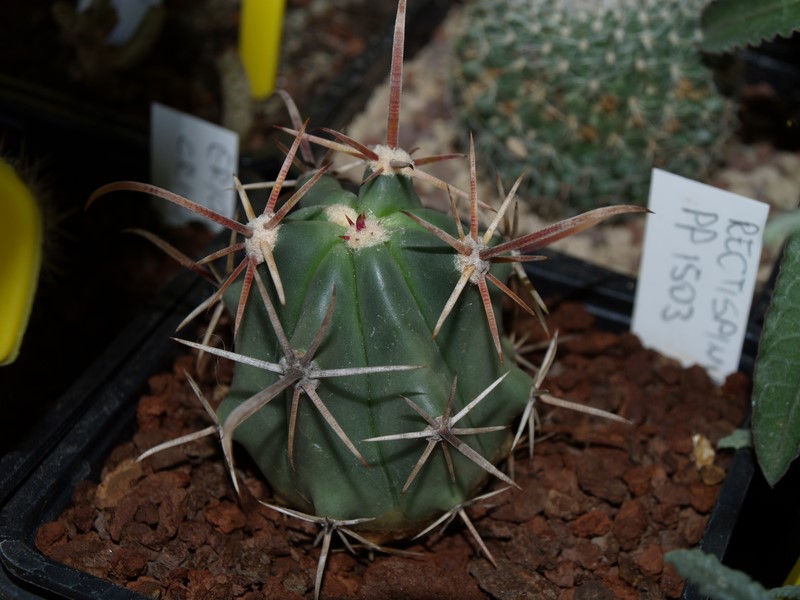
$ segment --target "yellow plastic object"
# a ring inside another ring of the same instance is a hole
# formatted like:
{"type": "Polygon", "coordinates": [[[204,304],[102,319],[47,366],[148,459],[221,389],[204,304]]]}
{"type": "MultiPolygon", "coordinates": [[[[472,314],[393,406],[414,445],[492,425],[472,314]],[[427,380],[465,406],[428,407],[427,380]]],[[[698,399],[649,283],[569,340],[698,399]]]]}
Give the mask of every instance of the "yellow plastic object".
{"type": "Polygon", "coordinates": [[[785,586],[795,586],[800,585],[800,559],[798,559],[794,566],[787,577],[784,583],[785,586]]]}
{"type": "Polygon", "coordinates": [[[275,87],[279,62],[284,13],[285,0],[243,0],[240,16],[240,29],[239,50],[250,84],[252,98],[263,99],[270,95],[275,87]]]}
{"type": "Polygon", "coordinates": [[[42,220],[40,210],[32,194],[12,166],[0,159],[0,365],[10,364],[17,356],[28,321],[37,285],[41,261],[42,233],[42,220]]]}

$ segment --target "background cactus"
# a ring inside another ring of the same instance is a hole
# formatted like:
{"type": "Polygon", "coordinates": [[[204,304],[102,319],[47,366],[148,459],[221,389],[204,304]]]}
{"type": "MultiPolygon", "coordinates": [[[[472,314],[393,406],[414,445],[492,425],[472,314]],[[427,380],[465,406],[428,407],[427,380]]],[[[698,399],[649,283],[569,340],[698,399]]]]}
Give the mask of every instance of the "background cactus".
{"type": "Polygon", "coordinates": [[[400,1],[395,32],[386,144],[369,148],[333,130],[327,139],[306,133],[295,106],[288,102],[295,137],[261,215],[253,210],[246,187],[236,182],[247,220],[240,223],[167,191],[144,184],[121,182],[102,187],[91,200],[118,189],[149,192],[218,222],[246,238],[204,258],[194,268],[243,250],[242,260],[190,317],[223,299],[235,319],[235,353],[184,340],[187,345],[237,362],[231,390],[216,414],[208,408],[214,425],[194,434],[159,445],[144,455],[205,435],[219,435],[232,479],[238,490],[232,447],[234,437],[244,445],[270,482],[277,510],[322,525],[324,538],[316,584],[317,595],[333,529],[376,549],[384,541],[417,534],[447,515],[468,520],[462,508],[476,499],[487,478],[493,476],[513,487],[515,482],[496,466],[521,437],[509,429],[519,416],[527,424],[543,373],[535,378],[515,365],[513,349],[502,334],[501,303],[504,295],[533,316],[538,311],[504,284],[516,264],[539,258],[524,254],[614,215],[642,210],[631,205],[600,208],[515,239],[504,239],[503,221],[520,183],[518,179],[485,228],[480,226],[474,146],[470,144],[470,192],[463,192],[424,173],[424,164],[453,156],[413,158],[398,145],[405,2],[400,1]],[[347,190],[322,167],[312,166],[290,198],[278,203],[298,151],[306,164],[315,165],[310,143],[352,155],[366,164],[366,174],[356,194],[347,190]],[[412,180],[424,181],[449,192],[455,208],[456,198],[469,199],[468,230],[455,218],[423,207],[412,180]]]}
{"type": "Polygon", "coordinates": [[[706,0],[582,2],[578,0],[476,0],[468,6],[464,31],[456,45],[453,86],[463,121],[475,133],[478,152],[488,164],[493,163],[503,178],[514,177],[525,166],[532,173],[520,194],[537,214],[549,217],[575,213],[596,206],[622,201],[646,204],[651,166],[701,180],[706,177],[731,131],[730,104],[715,91],[710,71],[702,64],[699,49],[699,14],[706,0]]]}

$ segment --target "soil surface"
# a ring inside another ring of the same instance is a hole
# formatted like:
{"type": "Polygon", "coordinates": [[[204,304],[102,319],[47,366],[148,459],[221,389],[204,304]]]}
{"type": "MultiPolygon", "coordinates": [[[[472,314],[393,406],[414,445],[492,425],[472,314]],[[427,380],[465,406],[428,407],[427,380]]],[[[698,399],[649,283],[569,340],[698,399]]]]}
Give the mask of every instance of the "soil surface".
{"type": "MultiPolygon", "coordinates": [[[[750,384],[743,375],[733,374],[720,389],[715,387],[700,367],[687,368],[642,347],[634,335],[600,331],[580,305],[564,304],[553,310],[551,326],[561,332],[559,355],[544,387],[556,396],[617,413],[631,421],[630,426],[567,410],[539,405],[540,426],[532,462],[525,447],[513,457],[513,475],[522,490],[508,491],[465,509],[498,564],[491,566],[458,518],[449,527],[403,549],[421,553],[419,559],[365,552],[349,553],[335,541],[324,577],[322,597],[375,599],[484,598],[623,599],[679,597],[684,583],[663,557],[664,551],[697,546],[719,491],[730,456],[714,454],[712,447],[743,420],[750,384]]],[[[311,599],[319,548],[313,547],[317,527],[281,515],[257,502],[270,499],[270,490],[248,466],[246,456],[236,456],[244,496],[236,498],[215,443],[209,437],[135,463],[136,455],[160,442],[206,427],[207,418],[187,385],[185,370],[199,380],[207,397],[219,402],[230,379],[230,366],[214,358],[198,372],[194,355],[183,355],[171,371],[154,375],[138,407],[138,429],[133,439],[120,445],[107,460],[101,482],[85,481],[74,490],[74,502],[58,519],[40,527],[35,544],[49,557],[153,598],[254,599],[260,598],[311,599]]],[[[545,339],[537,324],[520,322],[517,330],[530,333],[529,345],[545,339]]],[[[524,353],[535,364],[543,358],[541,349],[524,353]]]]}

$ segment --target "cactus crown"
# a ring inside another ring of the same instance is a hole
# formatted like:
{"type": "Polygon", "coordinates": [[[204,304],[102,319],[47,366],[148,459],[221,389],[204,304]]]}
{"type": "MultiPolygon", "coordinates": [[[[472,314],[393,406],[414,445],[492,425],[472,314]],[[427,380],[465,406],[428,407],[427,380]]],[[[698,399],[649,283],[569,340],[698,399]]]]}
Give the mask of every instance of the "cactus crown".
{"type": "Polygon", "coordinates": [[[463,120],[476,134],[478,153],[493,162],[503,177],[515,176],[524,166],[537,174],[526,181],[520,193],[536,213],[548,217],[567,216],[594,206],[623,201],[645,204],[652,165],[689,177],[704,178],[720,154],[722,145],[731,132],[729,105],[714,89],[709,70],[702,64],[698,48],[701,0],[582,2],[578,0],[480,0],[470,4],[463,33],[457,43],[453,82],[463,120]]]}
{"type": "MultiPolygon", "coordinates": [[[[474,148],[470,145],[470,191],[465,193],[424,173],[423,165],[452,156],[417,158],[398,148],[405,1],[400,1],[395,32],[386,145],[367,147],[338,132],[322,129],[323,137],[306,132],[295,106],[289,101],[294,137],[262,215],[254,214],[245,186],[236,181],[247,221],[234,221],[165,190],[131,182],[113,183],[97,191],[89,201],[116,190],[145,191],[218,222],[245,239],[195,262],[149,236],[179,260],[217,282],[218,290],[188,316],[187,320],[212,306],[226,306],[235,317],[235,353],[184,340],[183,344],[236,362],[231,391],[215,413],[190,379],[213,424],[202,431],[159,445],[142,456],[207,435],[219,436],[229,474],[239,490],[232,446],[234,438],[246,448],[271,484],[276,510],[323,526],[323,543],[316,583],[316,595],[334,530],[375,549],[386,540],[422,534],[456,514],[469,523],[465,507],[483,497],[478,494],[490,475],[514,488],[514,480],[496,466],[521,439],[555,347],[554,342],[542,371],[534,377],[514,364],[514,350],[505,338],[499,313],[503,295],[531,314],[539,314],[543,307],[520,296],[507,282],[513,268],[540,257],[525,254],[610,216],[642,209],[628,206],[601,208],[533,233],[509,239],[504,222],[520,179],[481,233],[474,148]],[[366,175],[356,194],[345,190],[323,165],[302,176],[298,189],[279,206],[279,198],[298,151],[307,164],[316,164],[311,144],[356,156],[365,162],[366,175]],[[423,181],[449,193],[454,206],[458,198],[469,199],[468,231],[455,218],[424,208],[411,181],[423,181]],[[244,255],[225,277],[214,277],[207,265],[219,258],[244,255]],[[522,415],[515,438],[507,429],[522,415]]],[[[492,560],[487,547],[479,540],[482,551],[492,560]]]]}

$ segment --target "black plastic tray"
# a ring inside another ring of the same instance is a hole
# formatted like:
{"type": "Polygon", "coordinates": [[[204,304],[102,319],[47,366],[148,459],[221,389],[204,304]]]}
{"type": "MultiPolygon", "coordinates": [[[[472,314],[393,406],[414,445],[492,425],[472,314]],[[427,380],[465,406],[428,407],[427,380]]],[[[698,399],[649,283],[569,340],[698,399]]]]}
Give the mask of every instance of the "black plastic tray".
{"type": "MultiPolygon", "coordinates": [[[[167,365],[176,345],[169,340],[180,318],[210,293],[206,285],[187,273],[178,278],[149,310],[120,337],[64,397],[43,427],[36,446],[7,457],[0,463],[0,560],[4,571],[0,572],[0,593],[12,598],[139,599],[143,596],[50,560],[36,549],[34,539],[40,525],[56,518],[70,504],[72,491],[79,480],[98,477],[100,469],[108,454],[124,435],[133,431],[136,401],[149,375],[159,368],[167,365]]],[[[629,329],[635,288],[633,279],[554,252],[545,252],[551,260],[525,265],[530,277],[549,305],[568,300],[583,302],[602,327],[618,331],[629,329]]],[[[744,494],[743,487],[753,476],[736,460],[710,521],[709,530],[715,525],[720,533],[707,533],[702,548],[722,558],[727,550],[744,494]]],[[[688,588],[684,596],[687,600],[699,598],[688,588]]],[[[756,331],[748,331],[748,337],[757,336],[756,331]]]]}

